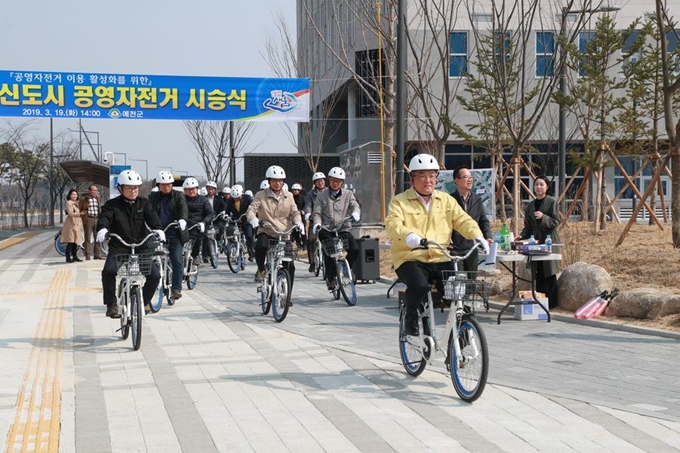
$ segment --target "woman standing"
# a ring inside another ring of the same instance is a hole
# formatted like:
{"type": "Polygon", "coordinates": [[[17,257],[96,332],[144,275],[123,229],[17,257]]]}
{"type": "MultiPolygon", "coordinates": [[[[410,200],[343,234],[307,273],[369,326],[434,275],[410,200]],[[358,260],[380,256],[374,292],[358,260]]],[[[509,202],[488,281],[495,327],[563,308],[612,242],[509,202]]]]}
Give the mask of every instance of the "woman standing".
{"type": "MultiPolygon", "coordinates": [[[[524,217],[524,227],[518,239],[528,239],[532,234],[538,243],[544,243],[549,233],[553,243],[559,243],[557,228],[560,223],[557,203],[554,197],[547,195],[550,185],[549,180],[544,176],[538,176],[534,181],[534,191],[536,198],[528,204],[524,217]]],[[[558,291],[556,274],[559,270],[559,262],[555,260],[535,262],[536,290],[547,294],[550,309],[558,306],[558,291]]]]}
{"type": "Polygon", "coordinates": [[[76,190],[72,189],[68,192],[67,199],[66,209],[67,217],[62,228],[61,241],[66,244],[66,250],[65,254],[67,263],[74,262],[78,262],[83,261],[77,255],[78,247],[83,241],[84,236],[82,220],[78,202],[79,197],[76,190]]]}

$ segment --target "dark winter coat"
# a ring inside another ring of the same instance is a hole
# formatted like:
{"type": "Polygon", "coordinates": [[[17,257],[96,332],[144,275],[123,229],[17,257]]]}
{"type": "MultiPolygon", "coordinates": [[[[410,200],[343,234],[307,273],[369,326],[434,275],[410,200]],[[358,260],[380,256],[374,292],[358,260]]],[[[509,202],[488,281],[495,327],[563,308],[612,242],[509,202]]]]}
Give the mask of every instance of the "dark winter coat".
{"type": "MultiPolygon", "coordinates": [[[[150,233],[149,229],[154,230],[163,228],[158,215],[146,198],[139,197],[131,203],[121,195],[107,201],[103,206],[96,227],[97,231],[105,228],[111,233],[119,234],[127,243],[136,243],[141,241],[150,233]]],[[[109,253],[119,254],[124,253],[130,253],[130,249],[122,244],[115,238],[111,238],[109,242],[109,253]]],[[[151,249],[146,246],[140,249],[136,249],[137,252],[144,252],[151,249]]]]}
{"type": "MultiPolygon", "coordinates": [[[[207,228],[214,216],[213,210],[207,198],[207,197],[199,195],[193,198],[191,198],[185,195],[187,205],[189,214],[188,219],[188,226],[190,227],[198,223],[203,222],[207,228]]],[[[190,232],[191,235],[195,237],[200,235],[197,228],[190,232]]]]}
{"type": "MultiPolygon", "coordinates": [[[[553,244],[556,244],[560,242],[557,228],[560,223],[558,207],[555,198],[551,196],[546,196],[541,203],[540,210],[544,215],[540,221],[536,220],[534,213],[535,212],[536,200],[531,201],[527,206],[524,217],[524,227],[520,235],[522,239],[529,239],[532,234],[538,243],[544,243],[546,236],[550,233],[553,244]]],[[[559,270],[559,261],[542,261],[544,276],[556,275],[559,270]]]]}
{"type": "MultiPolygon", "coordinates": [[[[188,208],[186,202],[185,195],[179,191],[173,190],[167,195],[159,191],[150,193],[148,200],[160,218],[161,202],[166,197],[171,197],[171,202],[173,207],[174,217],[174,221],[182,219],[188,220],[188,208]]],[[[189,241],[189,235],[187,231],[180,231],[180,239],[183,244],[189,241]]],[[[163,225],[164,229],[167,225],[163,225]]]]}
{"type": "MultiPolygon", "coordinates": [[[[467,204],[462,198],[460,192],[454,192],[451,196],[456,200],[466,213],[476,221],[485,238],[493,238],[489,221],[486,215],[482,198],[471,192],[468,197],[467,204]]],[[[465,238],[460,234],[454,230],[452,237],[454,248],[457,252],[466,252],[474,246],[474,240],[470,240],[465,238]]]]}

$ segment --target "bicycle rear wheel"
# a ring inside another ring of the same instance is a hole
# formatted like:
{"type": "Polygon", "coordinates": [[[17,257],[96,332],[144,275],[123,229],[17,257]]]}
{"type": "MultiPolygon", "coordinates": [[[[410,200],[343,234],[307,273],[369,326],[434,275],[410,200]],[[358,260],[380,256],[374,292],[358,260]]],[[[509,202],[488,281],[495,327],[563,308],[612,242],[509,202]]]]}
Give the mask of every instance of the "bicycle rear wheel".
{"type": "Polygon", "coordinates": [[[462,319],[457,338],[450,337],[448,355],[450,361],[451,377],[453,385],[459,397],[466,402],[472,402],[479,398],[483,392],[487,381],[489,362],[489,355],[486,337],[478,321],[472,316],[467,316],[462,319]],[[456,356],[453,340],[458,341],[461,353],[460,357],[456,356]]]}
{"type": "Polygon", "coordinates": [[[337,283],[344,299],[349,306],[353,306],[356,305],[357,299],[355,283],[347,262],[343,260],[337,263],[337,283]]]}
{"type": "Polygon", "coordinates": [[[136,286],[130,291],[130,313],[132,338],[133,350],[139,350],[141,345],[142,327],[143,311],[142,305],[143,305],[140,288],[136,286]]]}
{"type": "Polygon", "coordinates": [[[227,255],[228,265],[232,273],[237,273],[241,270],[240,256],[238,252],[238,244],[232,241],[227,247],[227,255]]]}
{"type": "Polygon", "coordinates": [[[127,300],[127,296],[124,291],[126,279],[122,279],[119,283],[118,290],[117,294],[121,297],[118,298],[119,308],[121,311],[120,323],[121,325],[120,333],[123,340],[127,339],[129,335],[129,311],[128,313],[129,301],[127,300]]]}
{"type": "Polygon", "coordinates": [[[290,275],[287,269],[282,268],[278,270],[272,291],[271,301],[273,317],[278,322],[282,322],[285,318],[288,312],[291,295],[290,292],[290,275]]]}
{"type": "Polygon", "coordinates": [[[424,370],[427,364],[422,352],[421,348],[414,344],[409,343],[406,333],[405,308],[402,306],[400,315],[399,338],[399,347],[401,359],[404,368],[409,375],[416,377],[420,375],[424,370]]]}
{"type": "Polygon", "coordinates": [[[55,235],[54,241],[54,245],[55,249],[61,256],[65,255],[66,248],[66,244],[62,243],[61,240],[61,232],[60,232],[55,235]]]}

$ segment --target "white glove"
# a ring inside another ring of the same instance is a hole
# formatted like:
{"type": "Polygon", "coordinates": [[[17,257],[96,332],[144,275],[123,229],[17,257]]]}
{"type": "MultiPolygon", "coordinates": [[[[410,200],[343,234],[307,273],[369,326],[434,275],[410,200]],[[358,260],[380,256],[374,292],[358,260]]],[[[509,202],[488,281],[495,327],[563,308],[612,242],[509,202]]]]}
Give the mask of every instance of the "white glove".
{"type": "Polygon", "coordinates": [[[310,217],[311,217],[311,213],[306,213],[304,217],[304,221],[306,222],[309,221],[310,217]]]}
{"type": "Polygon", "coordinates": [[[184,231],[186,228],[187,224],[186,220],[182,219],[180,219],[179,221],[178,219],[178,224],[181,231],[184,231]]]}
{"type": "Polygon", "coordinates": [[[319,224],[315,224],[312,229],[312,233],[315,235],[317,235],[321,228],[321,225],[319,224]]]}
{"type": "Polygon", "coordinates": [[[100,230],[99,230],[96,237],[96,241],[102,243],[106,240],[106,236],[108,233],[108,229],[104,228],[100,230]]]}
{"type": "Polygon", "coordinates": [[[421,244],[422,238],[418,235],[414,233],[410,233],[406,238],[405,242],[409,247],[413,249],[421,247],[421,244]]]}
{"type": "Polygon", "coordinates": [[[477,242],[482,246],[484,250],[486,255],[488,255],[490,250],[488,241],[484,238],[482,237],[479,237],[475,238],[476,243],[477,242]]]}
{"type": "Polygon", "coordinates": [[[351,216],[354,221],[355,222],[359,222],[360,218],[360,213],[358,212],[353,212],[351,215],[351,216]]]}
{"type": "Polygon", "coordinates": [[[166,241],[165,233],[163,230],[157,229],[158,230],[153,230],[153,231],[157,236],[159,240],[159,241],[164,242],[166,241]]]}
{"type": "Polygon", "coordinates": [[[199,222],[198,225],[199,225],[198,228],[201,233],[205,232],[205,223],[203,222],[199,222]]]}
{"type": "Polygon", "coordinates": [[[302,223],[300,223],[296,225],[297,229],[303,234],[304,234],[305,230],[304,224],[302,223]]]}
{"type": "Polygon", "coordinates": [[[259,219],[256,217],[250,221],[251,226],[254,228],[260,227],[259,226],[259,219]]]}

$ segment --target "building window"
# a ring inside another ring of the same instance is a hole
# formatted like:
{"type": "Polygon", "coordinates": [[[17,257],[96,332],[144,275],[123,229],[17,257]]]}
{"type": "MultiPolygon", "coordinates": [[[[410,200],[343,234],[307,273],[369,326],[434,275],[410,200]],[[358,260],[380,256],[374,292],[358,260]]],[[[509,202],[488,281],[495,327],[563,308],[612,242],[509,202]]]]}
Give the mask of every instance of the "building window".
{"type": "Polygon", "coordinates": [[[507,67],[511,59],[512,45],[512,36],[510,31],[498,31],[494,33],[494,58],[498,67],[507,67]]]}
{"type": "Polygon", "coordinates": [[[450,34],[449,47],[449,77],[463,77],[468,71],[468,32],[453,32],[450,34]]]}
{"type": "Polygon", "coordinates": [[[555,41],[555,33],[551,31],[542,31],[536,33],[536,77],[552,77],[554,74],[554,63],[555,41]]]}
{"type": "Polygon", "coordinates": [[[596,69],[596,63],[588,56],[595,53],[594,44],[593,42],[595,38],[595,32],[591,31],[587,31],[579,33],[579,51],[581,55],[581,60],[579,64],[579,75],[583,77],[587,76],[588,72],[596,69]]]}
{"type": "MultiPolygon", "coordinates": [[[[379,115],[379,104],[380,102],[378,89],[379,85],[380,68],[379,53],[377,49],[356,52],[356,57],[357,73],[363,82],[357,87],[358,93],[358,116],[362,117],[375,116],[379,115]]],[[[383,77],[383,84],[385,77],[384,67],[382,71],[383,77]]]]}

